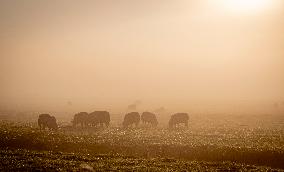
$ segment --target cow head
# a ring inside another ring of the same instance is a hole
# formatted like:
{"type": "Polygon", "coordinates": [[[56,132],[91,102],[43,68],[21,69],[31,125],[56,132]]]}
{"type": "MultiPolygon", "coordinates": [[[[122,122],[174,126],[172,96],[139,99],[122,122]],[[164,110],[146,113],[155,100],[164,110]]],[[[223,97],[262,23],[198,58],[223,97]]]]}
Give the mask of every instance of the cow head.
{"type": "Polygon", "coordinates": [[[56,123],[56,119],[53,115],[48,122],[49,129],[50,128],[57,130],[58,128],[57,121],[56,123]]]}

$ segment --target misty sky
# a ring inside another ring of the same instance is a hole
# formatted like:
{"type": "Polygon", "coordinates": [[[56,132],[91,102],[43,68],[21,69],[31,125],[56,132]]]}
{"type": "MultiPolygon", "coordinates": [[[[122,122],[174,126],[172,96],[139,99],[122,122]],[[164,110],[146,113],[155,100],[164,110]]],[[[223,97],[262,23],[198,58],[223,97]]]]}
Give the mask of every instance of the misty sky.
{"type": "Polygon", "coordinates": [[[130,104],[138,100],[146,111],[163,106],[183,110],[201,108],[205,109],[214,106],[234,107],[240,104],[256,104],[280,102],[284,101],[284,8],[278,5],[262,11],[247,13],[233,12],[211,0],[158,0],[154,1],[122,0],[86,0],[82,1],[64,0],[58,1],[38,0],[0,0],[0,102],[3,107],[33,108],[38,109],[42,108],[63,109],[73,108],[77,110],[90,109],[116,109],[125,108],[130,104]]]}

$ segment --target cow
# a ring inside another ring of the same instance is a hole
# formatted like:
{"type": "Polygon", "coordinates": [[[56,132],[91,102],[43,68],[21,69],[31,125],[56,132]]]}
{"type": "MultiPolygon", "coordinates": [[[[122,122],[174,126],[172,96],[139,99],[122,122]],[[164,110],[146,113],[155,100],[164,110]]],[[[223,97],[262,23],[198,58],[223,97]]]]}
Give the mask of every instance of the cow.
{"type": "Polygon", "coordinates": [[[74,127],[78,125],[79,123],[81,126],[82,127],[87,126],[89,122],[89,114],[86,112],[82,112],[75,114],[72,123],[73,121],[73,125],[74,127]]]}
{"type": "Polygon", "coordinates": [[[158,122],[155,114],[148,112],[143,112],[141,116],[141,120],[143,124],[147,124],[148,123],[152,125],[153,126],[157,126],[158,124],[158,122]]]}
{"type": "Polygon", "coordinates": [[[169,128],[171,128],[175,127],[179,124],[183,123],[187,128],[188,126],[189,115],[186,113],[177,113],[173,115],[172,115],[169,121],[169,128]]]}
{"type": "Polygon", "coordinates": [[[110,121],[110,113],[106,111],[95,111],[91,113],[90,113],[88,118],[89,122],[92,126],[98,126],[96,125],[103,126],[105,124],[108,128],[110,121]]]}
{"type": "Polygon", "coordinates": [[[40,114],[38,119],[38,123],[40,130],[43,129],[43,130],[47,127],[49,129],[57,130],[58,128],[58,126],[56,122],[56,118],[55,117],[48,114],[40,114]]]}
{"type": "Polygon", "coordinates": [[[138,112],[132,112],[130,113],[129,113],[124,116],[124,120],[122,124],[123,124],[123,127],[127,127],[133,125],[134,123],[136,127],[137,127],[140,121],[140,116],[138,112]]]}

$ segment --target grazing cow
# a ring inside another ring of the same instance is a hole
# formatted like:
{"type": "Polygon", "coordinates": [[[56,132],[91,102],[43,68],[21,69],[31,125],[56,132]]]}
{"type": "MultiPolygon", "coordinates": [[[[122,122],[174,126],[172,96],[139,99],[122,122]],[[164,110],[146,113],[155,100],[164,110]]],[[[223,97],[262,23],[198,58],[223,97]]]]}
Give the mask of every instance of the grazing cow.
{"type": "Polygon", "coordinates": [[[132,104],[128,106],[128,110],[136,110],[137,109],[137,105],[136,104],[132,104]]]}
{"type": "Polygon", "coordinates": [[[172,115],[169,121],[169,127],[172,128],[177,126],[178,124],[183,123],[184,123],[184,124],[187,128],[188,126],[189,115],[186,113],[177,113],[173,115],[172,115]]]}
{"type": "Polygon", "coordinates": [[[87,126],[89,122],[88,118],[89,116],[90,115],[86,112],[81,112],[76,114],[75,113],[73,121],[71,122],[73,122],[73,126],[78,126],[76,125],[81,124],[82,127],[87,126]]]}
{"type": "Polygon", "coordinates": [[[135,124],[136,128],[137,127],[140,121],[140,116],[138,112],[132,112],[127,114],[126,114],[124,118],[123,125],[123,127],[128,127],[130,124],[130,126],[134,124],[135,124]]]}
{"type": "Polygon", "coordinates": [[[141,120],[143,124],[147,124],[148,123],[152,125],[153,126],[157,126],[158,124],[158,122],[155,114],[148,112],[143,112],[141,116],[141,120]]]}
{"type": "Polygon", "coordinates": [[[38,124],[41,130],[42,129],[44,130],[47,126],[47,128],[57,130],[58,128],[58,126],[56,122],[56,118],[53,116],[48,115],[50,114],[40,114],[38,120],[38,124]]]}
{"type": "Polygon", "coordinates": [[[108,128],[110,121],[110,113],[106,111],[96,111],[91,113],[90,113],[88,118],[89,122],[92,126],[98,126],[96,125],[103,126],[105,124],[108,128]]]}

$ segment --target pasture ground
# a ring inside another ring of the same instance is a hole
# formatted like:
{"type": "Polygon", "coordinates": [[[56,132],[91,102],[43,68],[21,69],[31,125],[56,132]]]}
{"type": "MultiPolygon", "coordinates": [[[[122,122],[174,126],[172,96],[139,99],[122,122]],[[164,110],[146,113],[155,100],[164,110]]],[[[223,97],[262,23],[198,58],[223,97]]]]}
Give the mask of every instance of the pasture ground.
{"type": "Polygon", "coordinates": [[[163,126],[156,128],[143,127],[124,129],[118,126],[114,125],[108,128],[74,128],[62,125],[58,131],[39,131],[37,125],[33,123],[22,122],[18,123],[12,122],[0,122],[0,171],[32,171],[36,170],[41,171],[78,171],[84,168],[105,171],[192,171],[225,171],[229,170],[234,171],[283,171],[284,167],[284,122],[283,117],[272,119],[264,117],[262,121],[257,115],[256,119],[247,120],[242,117],[238,120],[229,118],[229,119],[214,120],[194,119],[189,128],[181,128],[173,130],[169,130],[163,126]]]}
{"type": "Polygon", "coordinates": [[[215,162],[193,161],[185,161],[167,158],[153,158],[149,159],[116,155],[106,155],[71,153],[40,151],[31,151],[19,149],[15,150],[0,150],[0,171],[84,171],[82,170],[91,171],[93,170],[98,171],[280,171],[282,170],[277,170],[266,167],[240,164],[229,162],[215,162]]]}

